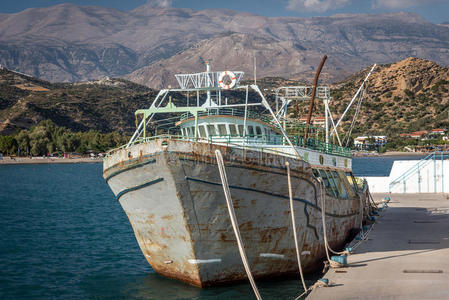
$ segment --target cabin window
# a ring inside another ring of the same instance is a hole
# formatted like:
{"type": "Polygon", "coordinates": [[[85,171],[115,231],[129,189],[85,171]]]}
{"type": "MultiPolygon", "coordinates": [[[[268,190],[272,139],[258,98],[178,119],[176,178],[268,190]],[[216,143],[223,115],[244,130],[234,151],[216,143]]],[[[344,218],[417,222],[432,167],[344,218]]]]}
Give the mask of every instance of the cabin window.
{"type": "Polygon", "coordinates": [[[266,128],[264,128],[265,140],[267,143],[271,143],[270,142],[269,130],[266,128]]]}
{"type": "Polygon", "coordinates": [[[250,136],[254,136],[254,130],[253,126],[248,126],[248,135],[250,136]]]}
{"type": "Polygon", "coordinates": [[[352,172],[346,172],[346,175],[347,179],[351,185],[355,193],[359,192],[358,191],[358,188],[356,180],[353,175],[352,172]]]}
{"type": "Polygon", "coordinates": [[[218,127],[219,135],[222,136],[228,135],[227,134],[227,132],[225,124],[218,124],[217,127],[218,127]]]}
{"type": "Polygon", "coordinates": [[[205,126],[204,125],[200,125],[199,127],[198,125],[199,129],[200,136],[204,138],[207,137],[205,129],[205,126]]]}
{"type": "Polygon", "coordinates": [[[325,189],[326,189],[326,193],[331,196],[334,197],[338,198],[338,195],[333,184],[333,181],[330,181],[328,174],[325,170],[318,169],[319,177],[321,177],[323,181],[325,189]]]}
{"type": "Polygon", "coordinates": [[[336,171],[331,171],[335,183],[339,192],[339,194],[342,199],[346,199],[348,198],[348,194],[347,193],[344,185],[342,179],[336,171]]]}
{"type": "Polygon", "coordinates": [[[191,132],[189,127],[187,127],[185,128],[186,134],[187,136],[191,136],[191,132]]]}
{"type": "Polygon", "coordinates": [[[194,137],[195,135],[195,127],[191,127],[192,136],[194,137]]]}
{"type": "Polygon", "coordinates": [[[244,128],[243,125],[238,125],[239,136],[243,136],[244,132],[244,128]]]}
{"type": "Polygon", "coordinates": [[[237,135],[237,128],[235,124],[229,124],[229,127],[230,135],[235,136],[237,135]]]}
{"type": "Polygon", "coordinates": [[[262,131],[260,127],[258,126],[254,127],[256,128],[256,133],[258,136],[262,135],[262,131]]]}
{"type": "Polygon", "coordinates": [[[337,198],[340,198],[341,196],[341,192],[339,188],[338,177],[338,173],[336,179],[333,173],[335,171],[326,171],[328,175],[328,179],[332,188],[333,189],[335,194],[337,198]]]}
{"type": "Polygon", "coordinates": [[[213,125],[207,125],[207,129],[208,129],[209,136],[213,136],[217,135],[215,128],[215,126],[213,125]]]}
{"type": "Polygon", "coordinates": [[[184,137],[186,136],[185,129],[183,128],[181,128],[181,132],[184,137]]]}

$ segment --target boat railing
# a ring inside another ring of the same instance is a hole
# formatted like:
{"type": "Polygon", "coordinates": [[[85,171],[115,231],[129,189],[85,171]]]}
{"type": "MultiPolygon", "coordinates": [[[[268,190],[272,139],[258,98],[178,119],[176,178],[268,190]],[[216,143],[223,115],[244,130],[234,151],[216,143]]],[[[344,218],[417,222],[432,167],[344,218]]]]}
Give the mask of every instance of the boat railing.
{"type": "MultiPolygon", "coordinates": [[[[198,112],[198,117],[209,116],[220,116],[218,115],[230,116],[245,117],[245,111],[240,109],[228,108],[211,108],[206,111],[202,112],[198,112]]],[[[252,111],[247,111],[247,117],[251,119],[257,119],[269,124],[274,125],[271,118],[262,114],[252,111]]],[[[194,115],[189,112],[181,114],[180,121],[183,121],[194,117],[194,115]]]]}
{"type": "MultiPolygon", "coordinates": [[[[310,125],[300,122],[296,120],[286,119],[279,119],[283,125],[288,133],[291,133],[288,135],[296,135],[305,136],[307,131],[310,137],[324,138],[325,132],[324,128],[318,126],[310,125]]],[[[230,116],[245,117],[245,111],[240,109],[226,108],[212,108],[206,111],[198,113],[198,117],[207,116],[230,116]]],[[[278,127],[271,118],[265,115],[252,111],[247,111],[247,118],[252,119],[259,120],[275,127],[278,127]]],[[[189,119],[194,118],[194,115],[189,112],[181,114],[180,121],[183,121],[189,119]]]]}
{"type": "MultiPolygon", "coordinates": [[[[136,139],[130,146],[138,144],[150,142],[150,141],[160,139],[168,139],[183,140],[196,141],[208,143],[216,143],[247,145],[251,145],[259,147],[264,146],[268,147],[273,146],[285,146],[286,142],[284,138],[280,136],[252,135],[248,135],[244,137],[239,135],[212,135],[208,137],[197,137],[163,134],[165,135],[160,135],[136,139]]],[[[306,140],[304,138],[297,136],[290,136],[293,145],[314,150],[328,154],[347,157],[351,157],[351,152],[349,148],[342,147],[332,144],[326,143],[316,139],[310,138],[306,140]]],[[[108,156],[114,152],[126,148],[127,144],[111,150],[107,152],[106,156],[108,156]]]]}

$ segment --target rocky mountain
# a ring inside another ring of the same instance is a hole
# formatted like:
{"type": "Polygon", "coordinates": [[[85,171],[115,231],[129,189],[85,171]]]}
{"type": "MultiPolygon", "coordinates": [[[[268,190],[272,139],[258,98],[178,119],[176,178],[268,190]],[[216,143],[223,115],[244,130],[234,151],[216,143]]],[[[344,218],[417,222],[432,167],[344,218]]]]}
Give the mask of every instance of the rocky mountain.
{"type": "Polygon", "coordinates": [[[267,17],[227,10],[194,10],[175,8],[159,8],[146,5],[131,11],[122,11],[101,7],[81,7],[69,3],[46,8],[31,8],[15,14],[0,14],[0,65],[53,82],[65,82],[96,79],[106,76],[121,77],[155,88],[175,84],[173,74],[181,72],[195,72],[204,70],[204,60],[211,60],[213,69],[238,69],[246,72],[246,78],[252,78],[253,56],[257,58],[257,77],[276,76],[294,79],[310,79],[322,55],[327,53],[329,66],[322,75],[330,82],[336,82],[373,63],[391,63],[410,56],[430,59],[444,66],[449,65],[449,26],[430,23],[418,15],[406,13],[375,15],[337,15],[329,17],[302,18],[284,17],[267,17]]]}

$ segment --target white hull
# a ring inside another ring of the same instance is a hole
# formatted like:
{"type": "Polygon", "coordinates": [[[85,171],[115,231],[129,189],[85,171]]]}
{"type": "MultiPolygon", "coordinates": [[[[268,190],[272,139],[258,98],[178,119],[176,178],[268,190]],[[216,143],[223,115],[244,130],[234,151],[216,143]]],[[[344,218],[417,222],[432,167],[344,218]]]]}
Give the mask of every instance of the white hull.
{"type": "MultiPolygon", "coordinates": [[[[104,176],[128,216],[141,249],[154,271],[201,287],[247,279],[240,257],[228,214],[217,166],[213,154],[215,149],[220,149],[223,154],[235,210],[250,266],[255,277],[268,277],[284,275],[298,272],[290,213],[285,162],[289,160],[292,170],[292,180],[297,229],[300,248],[310,254],[302,256],[305,271],[312,271],[320,267],[324,252],[318,183],[314,177],[309,163],[276,154],[245,150],[196,142],[166,139],[151,141],[118,151],[104,160],[104,176]]],[[[326,196],[326,223],[330,244],[335,247],[343,245],[351,230],[360,224],[360,199],[351,191],[350,199],[340,200],[326,196]]]]}

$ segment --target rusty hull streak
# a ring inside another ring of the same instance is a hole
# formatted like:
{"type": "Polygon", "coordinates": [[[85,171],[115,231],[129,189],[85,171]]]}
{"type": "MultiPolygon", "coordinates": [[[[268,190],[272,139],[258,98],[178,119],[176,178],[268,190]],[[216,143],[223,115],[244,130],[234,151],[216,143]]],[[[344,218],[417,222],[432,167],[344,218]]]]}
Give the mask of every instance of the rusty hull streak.
{"type": "MultiPolygon", "coordinates": [[[[294,184],[294,195],[319,206],[317,182],[308,163],[270,153],[231,148],[221,145],[167,139],[150,141],[113,154],[105,164],[104,178],[117,171],[124,171],[110,180],[111,189],[117,194],[122,188],[128,188],[125,183],[132,176],[153,176],[163,174],[167,191],[160,191],[161,187],[149,187],[147,192],[134,191],[120,200],[133,228],[137,241],[149,264],[159,274],[201,287],[213,286],[247,279],[239,257],[221,187],[215,185],[209,186],[203,183],[188,181],[187,177],[206,179],[212,182],[220,182],[214,154],[215,149],[220,149],[223,154],[230,185],[243,185],[251,189],[272,192],[282,195],[288,195],[286,179],[285,161],[290,162],[294,184]],[[132,165],[143,162],[148,159],[156,159],[156,165],[125,171],[132,165]],[[191,264],[188,259],[199,260],[221,258],[220,264],[191,264]],[[152,208],[147,210],[130,203],[138,196],[142,204],[152,208]],[[166,201],[172,203],[161,212],[159,206],[164,207],[166,201]],[[176,252],[178,248],[184,249],[182,253],[176,252]],[[179,233],[181,227],[186,233],[179,233]],[[167,260],[174,261],[166,265],[167,260]],[[168,146],[161,146],[164,141],[168,146]],[[174,257],[167,257],[168,253],[174,257]]],[[[297,268],[288,200],[258,193],[250,190],[231,190],[241,233],[255,278],[297,275],[297,268]],[[281,259],[260,257],[260,253],[273,253],[285,256],[281,259]]],[[[317,240],[312,230],[305,225],[312,224],[322,237],[321,212],[308,204],[309,223],[305,224],[304,203],[295,203],[298,229],[303,251],[310,251],[310,255],[303,256],[303,267],[307,273],[321,268],[320,262],[325,255],[322,238],[317,240]]],[[[333,217],[327,218],[330,245],[336,248],[340,247],[356,222],[358,215],[341,219],[333,217]]],[[[327,195],[327,213],[342,214],[359,210],[359,200],[346,181],[344,185],[351,199],[339,200],[327,195]]]]}

